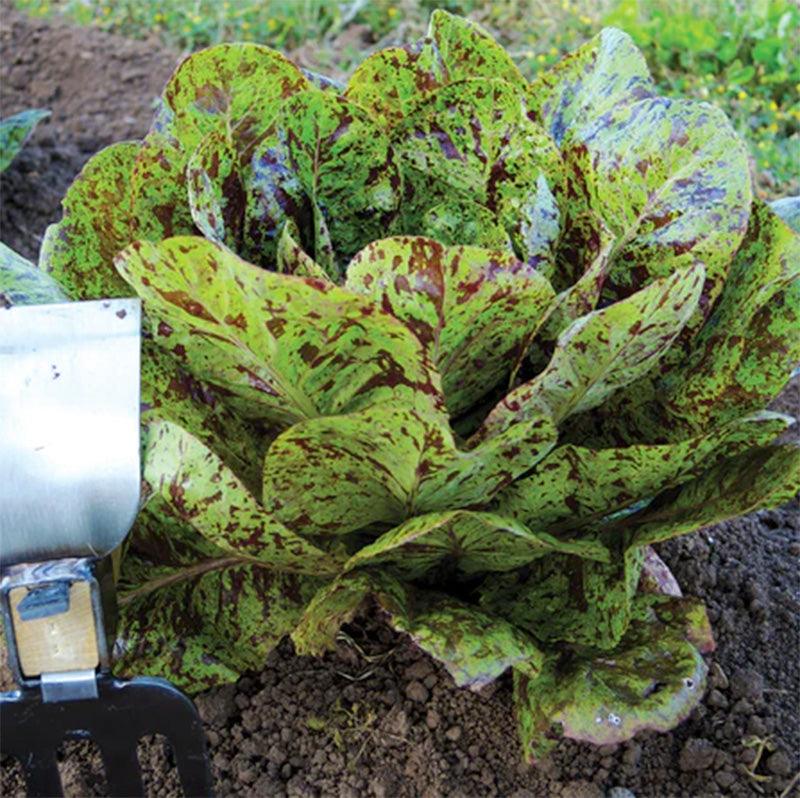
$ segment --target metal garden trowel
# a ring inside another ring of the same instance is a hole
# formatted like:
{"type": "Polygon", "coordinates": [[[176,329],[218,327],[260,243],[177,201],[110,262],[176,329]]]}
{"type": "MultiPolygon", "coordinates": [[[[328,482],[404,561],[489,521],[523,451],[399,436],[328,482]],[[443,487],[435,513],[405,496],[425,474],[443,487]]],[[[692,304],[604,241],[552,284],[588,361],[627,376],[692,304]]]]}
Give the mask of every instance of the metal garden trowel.
{"type": "Polygon", "coordinates": [[[114,640],[115,605],[110,553],[120,545],[136,518],[139,501],[140,301],[118,299],[0,309],[0,600],[10,664],[20,689],[0,696],[0,749],[21,761],[30,796],[59,796],[63,794],[55,754],[65,739],[92,739],[101,751],[110,791],[119,797],[144,794],[136,748],[142,735],[163,734],[170,742],[184,790],[190,796],[210,796],[211,783],[202,725],[192,701],[164,680],[148,678],[118,680],[110,674],[110,648],[114,640]]]}

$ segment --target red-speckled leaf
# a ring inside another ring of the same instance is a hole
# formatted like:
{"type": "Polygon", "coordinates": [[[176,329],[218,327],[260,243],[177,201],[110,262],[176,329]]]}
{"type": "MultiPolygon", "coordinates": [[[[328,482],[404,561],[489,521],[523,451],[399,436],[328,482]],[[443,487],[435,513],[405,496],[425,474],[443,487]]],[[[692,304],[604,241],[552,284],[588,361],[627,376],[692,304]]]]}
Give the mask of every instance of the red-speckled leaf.
{"type": "Polygon", "coordinates": [[[598,745],[622,743],[643,730],[667,731],[685,719],[699,702],[705,689],[707,668],[699,651],[692,642],[695,637],[691,625],[708,626],[703,607],[693,600],[662,597],[644,597],[637,600],[636,618],[618,647],[602,654],[582,652],[567,656],[548,656],[539,675],[535,677],[515,669],[514,694],[517,723],[525,757],[530,761],[537,761],[553,747],[558,736],[598,745]]]}
{"type": "Polygon", "coordinates": [[[277,266],[279,272],[315,279],[325,282],[332,283],[333,281],[326,271],[309,256],[298,242],[299,236],[296,226],[292,221],[287,221],[279,241],[277,253],[277,266]]]}
{"type": "Polygon", "coordinates": [[[344,534],[377,522],[396,524],[416,514],[468,507],[487,503],[495,493],[534,465],[555,443],[555,430],[546,416],[515,426],[469,451],[458,450],[445,418],[396,402],[385,402],[349,415],[316,419],[292,426],[272,443],[265,460],[264,494],[279,519],[291,528],[309,535],[344,534]]]}
{"type": "Polygon", "coordinates": [[[246,263],[228,250],[202,238],[178,237],[156,244],[137,242],[116,260],[119,271],[144,299],[156,338],[196,375],[232,394],[228,402],[243,415],[285,425],[303,419],[349,412],[392,397],[428,407],[441,405],[439,379],[429,363],[421,344],[407,328],[364,298],[320,281],[274,273],[246,263]]]}
{"type": "MultiPolygon", "coordinates": [[[[564,157],[585,194],[588,207],[599,215],[616,239],[602,293],[607,302],[622,298],[644,287],[655,278],[666,277],[679,268],[701,262],[707,271],[698,325],[722,289],[729,265],[745,234],[752,199],[747,150],[723,112],[713,106],[693,101],[656,98],[622,106],[574,131],[564,143],[564,157]]],[[[574,206],[577,211],[584,210],[580,201],[574,206]]]]}
{"type": "Polygon", "coordinates": [[[572,554],[551,553],[532,562],[521,572],[506,574],[493,574],[486,579],[480,589],[481,605],[489,612],[498,614],[550,645],[564,643],[600,649],[610,649],[616,646],[626,631],[631,618],[632,601],[637,589],[643,561],[643,551],[637,547],[624,548],[615,546],[604,562],[572,554]]]}
{"type": "Polygon", "coordinates": [[[70,301],[59,284],[49,275],[39,269],[32,263],[1,242],[0,243],[0,309],[7,308],[17,305],[56,303],[70,301]]]}
{"type": "Polygon", "coordinates": [[[642,511],[608,527],[609,532],[624,531],[638,545],[648,545],[666,540],[724,520],[753,512],[760,509],[778,506],[794,497],[800,489],[800,447],[792,445],[759,447],[724,461],[695,479],[661,494],[642,511]]]}
{"type": "Polygon", "coordinates": [[[448,410],[455,416],[465,411],[508,376],[514,363],[523,353],[545,315],[555,295],[548,281],[535,270],[506,252],[469,247],[445,247],[433,240],[419,237],[398,237],[374,242],[360,252],[348,266],[346,288],[366,295],[409,327],[427,348],[442,378],[448,410]]]}
{"type": "Polygon", "coordinates": [[[406,47],[392,47],[379,51],[368,58],[355,70],[347,85],[346,97],[369,109],[383,124],[390,126],[397,123],[417,104],[425,101],[430,93],[452,82],[473,78],[505,81],[524,91],[528,84],[509,55],[490,35],[474,22],[448,13],[442,10],[435,10],[432,14],[426,38],[406,47]]]}
{"type": "Polygon", "coordinates": [[[296,624],[308,602],[322,581],[317,578],[279,572],[234,557],[200,560],[189,566],[176,568],[155,565],[134,555],[123,560],[120,585],[119,618],[113,652],[115,674],[122,676],[147,675],[165,677],[184,690],[195,692],[217,685],[235,681],[244,671],[262,668],[267,655],[296,624]]]}
{"type": "Polygon", "coordinates": [[[517,250],[526,258],[541,255],[541,248],[534,235],[538,208],[547,208],[548,200],[564,180],[562,159],[555,145],[541,129],[527,119],[524,97],[518,89],[503,81],[482,79],[460,81],[441,88],[413,110],[393,132],[393,142],[403,169],[406,197],[401,209],[403,232],[418,233],[430,208],[443,202],[464,201],[477,203],[488,209],[511,236],[517,250]]]}
{"type": "Polygon", "coordinates": [[[429,576],[436,583],[449,578],[456,572],[471,575],[486,571],[502,572],[515,569],[551,552],[571,552],[584,557],[608,557],[608,551],[601,545],[592,541],[561,541],[545,533],[535,533],[521,523],[494,513],[458,510],[452,512],[427,514],[415,517],[379,537],[375,542],[359,550],[346,564],[346,569],[389,563],[395,572],[410,580],[429,576]]]}
{"type": "Polygon", "coordinates": [[[227,554],[281,570],[319,575],[336,571],[338,564],[334,556],[321,550],[282,525],[260,505],[244,484],[217,455],[196,437],[170,421],[153,421],[146,426],[143,460],[143,479],[149,491],[158,495],[178,518],[191,525],[198,533],[227,554]]]}
{"type": "Polygon", "coordinates": [[[532,116],[540,122],[559,145],[570,130],[582,126],[589,120],[597,119],[616,107],[655,95],[655,87],[650,77],[644,57],[636,47],[629,35],[618,29],[606,28],[590,41],[564,58],[551,69],[540,72],[529,87],[528,94],[532,116]]]}
{"type": "Polygon", "coordinates": [[[595,521],[699,475],[723,460],[753,447],[770,443],[793,422],[790,417],[768,412],[763,412],[731,423],[718,429],[673,444],[633,446],[595,450],[571,445],[558,447],[535,467],[531,474],[507,487],[497,499],[496,512],[513,517],[535,529],[565,531],[595,521]]]}
{"type": "Polygon", "coordinates": [[[311,89],[300,93],[285,102],[270,129],[253,151],[249,171],[244,180],[249,202],[266,207],[278,205],[285,215],[275,229],[276,236],[286,218],[293,218],[302,233],[311,226],[314,259],[328,271],[332,253],[338,263],[351,257],[368,242],[382,236],[392,223],[401,197],[401,177],[388,136],[363,108],[331,93],[311,89]],[[333,253],[326,252],[332,244],[333,253]]]}
{"type": "Polygon", "coordinates": [[[63,214],[61,221],[48,228],[40,251],[39,267],[52,275],[72,299],[89,299],[128,296],[130,290],[114,269],[113,260],[117,253],[132,241],[130,229],[130,187],[131,173],[140,146],[139,142],[122,142],[103,149],[89,160],[68,190],[62,202],[63,214]]]}
{"type": "Polygon", "coordinates": [[[242,145],[252,141],[263,127],[265,117],[273,116],[283,100],[310,85],[298,67],[276,51],[254,43],[225,43],[194,53],[184,60],[166,85],[163,96],[166,105],[172,112],[170,130],[188,157],[208,133],[228,129],[242,145]]]}
{"type": "Polygon", "coordinates": [[[507,427],[510,423],[527,418],[529,413],[540,414],[545,407],[558,423],[574,414],[601,404],[615,391],[647,373],[665,353],[696,309],[705,274],[701,265],[695,265],[655,282],[628,298],[577,320],[560,335],[551,362],[537,377],[513,390],[490,414],[479,437],[507,427]]]}

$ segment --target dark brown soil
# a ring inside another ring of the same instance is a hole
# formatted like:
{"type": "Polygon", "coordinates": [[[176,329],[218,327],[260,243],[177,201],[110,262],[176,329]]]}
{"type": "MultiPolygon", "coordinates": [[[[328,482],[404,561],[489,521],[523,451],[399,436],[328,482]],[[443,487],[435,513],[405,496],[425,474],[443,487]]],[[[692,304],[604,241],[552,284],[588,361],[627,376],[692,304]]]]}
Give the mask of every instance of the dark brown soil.
{"type": "MultiPolygon", "coordinates": [[[[669,735],[644,734],[626,745],[598,749],[566,742],[537,770],[520,764],[507,680],[479,695],[455,688],[448,676],[407,642],[369,618],[347,629],[336,652],[320,661],[295,656],[288,641],[270,656],[263,670],[196,699],[206,724],[218,795],[356,798],[471,796],[597,798],[796,795],[800,762],[800,628],[800,503],[720,525],[663,546],[661,552],[685,590],[706,600],[718,642],[705,701],[689,720],[669,735]],[[763,752],[753,777],[747,773],[757,751],[747,745],[747,737],[768,738],[776,750],[763,752]]],[[[151,43],[133,42],[92,30],[30,20],[4,6],[0,44],[1,116],[38,105],[54,111],[0,182],[0,238],[24,254],[34,257],[46,224],[59,217],[58,202],[75,173],[92,152],[115,140],[141,136],[149,124],[152,102],[177,59],[151,43]]],[[[97,760],[85,746],[65,753],[64,780],[69,795],[103,795],[103,776],[97,760]]],[[[140,748],[150,795],[169,796],[180,794],[162,747],[147,743],[140,748]]],[[[0,776],[0,795],[24,795],[18,772],[6,761],[0,776]]],[[[781,409],[796,415],[800,409],[800,383],[796,383],[780,400],[781,409]]]]}

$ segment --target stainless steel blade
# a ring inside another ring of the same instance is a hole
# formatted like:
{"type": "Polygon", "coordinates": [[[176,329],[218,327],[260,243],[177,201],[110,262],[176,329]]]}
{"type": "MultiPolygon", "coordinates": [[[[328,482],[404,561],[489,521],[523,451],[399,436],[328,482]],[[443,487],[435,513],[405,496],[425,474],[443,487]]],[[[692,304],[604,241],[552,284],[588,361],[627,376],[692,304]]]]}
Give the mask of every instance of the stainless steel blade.
{"type": "Polygon", "coordinates": [[[45,305],[17,306],[0,310],[0,564],[4,567],[19,562],[74,556],[105,555],[121,543],[135,519],[139,503],[140,301],[133,298],[45,305]]]}

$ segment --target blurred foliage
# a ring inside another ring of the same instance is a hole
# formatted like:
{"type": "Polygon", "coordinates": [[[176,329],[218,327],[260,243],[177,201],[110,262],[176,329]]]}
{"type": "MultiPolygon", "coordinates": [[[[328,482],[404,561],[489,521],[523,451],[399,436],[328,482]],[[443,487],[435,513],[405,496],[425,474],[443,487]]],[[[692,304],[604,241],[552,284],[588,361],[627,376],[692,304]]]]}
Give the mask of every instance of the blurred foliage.
{"type": "Polygon", "coordinates": [[[608,24],[627,30],[645,54],[652,72],[664,93],[702,98],[721,106],[750,145],[760,175],[759,190],[765,196],[800,193],[800,6],[796,0],[492,0],[351,0],[342,3],[329,0],[79,0],[16,0],[17,6],[33,15],[48,15],[57,10],[73,21],[134,37],[157,36],[169,46],[190,51],[219,41],[250,40],[288,51],[306,47],[300,59],[341,76],[364,56],[364,50],[408,40],[424,30],[429,13],[436,7],[471,17],[488,28],[510,51],[527,77],[553,62],[608,24]]]}

